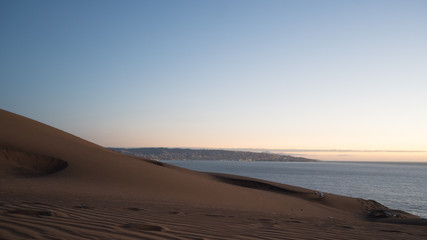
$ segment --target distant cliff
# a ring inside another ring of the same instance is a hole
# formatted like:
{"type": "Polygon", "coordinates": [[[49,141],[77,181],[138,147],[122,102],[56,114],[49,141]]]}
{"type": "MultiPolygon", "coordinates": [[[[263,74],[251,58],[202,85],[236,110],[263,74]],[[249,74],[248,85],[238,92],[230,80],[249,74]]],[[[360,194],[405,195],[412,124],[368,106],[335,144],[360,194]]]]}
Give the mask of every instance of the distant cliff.
{"type": "Polygon", "coordinates": [[[130,155],[156,160],[219,160],[242,161],[269,161],[292,162],[314,162],[316,160],[286,155],[263,153],[240,151],[218,150],[205,150],[173,148],[109,148],[115,151],[130,155]]]}

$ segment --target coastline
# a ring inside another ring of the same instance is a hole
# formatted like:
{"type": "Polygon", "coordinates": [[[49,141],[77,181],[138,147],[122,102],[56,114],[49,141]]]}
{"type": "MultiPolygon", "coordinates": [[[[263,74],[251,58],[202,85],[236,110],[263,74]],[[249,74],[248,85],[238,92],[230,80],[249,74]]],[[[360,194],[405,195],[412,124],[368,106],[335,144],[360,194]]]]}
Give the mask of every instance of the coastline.
{"type": "Polygon", "coordinates": [[[377,202],[331,194],[321,195],[317,191],[256,179],[231,175],[203,173],[184,169],[156,161],[123,155],[104,148],[38,122],[4,111],[0,111],[1,126],[0,144],[2,148],[0,161],[3,171],[0,177],[0,239],[46,239],[55,238],[78,239],[85,238],[144,239],[256,239],[261,237],[267,239],[301,239],[322,238],[337,239],[396,238],[419,239],[427,236],[427,232],[423,220],[408,213],[389,209],[377,202]],[[59,169],[55,158],[67,162],[67,167],[59,169]],[[399,219],[398,224],[383,223],[384,219],[399,219]]]}
{"type": "Polygon", "coordinates": [[[206,161],[201,160],[199,161],[162,161],[162,162],[198,171],[207,172],[218,172],[244,176],[282,183],[325,192],[340,195],[366,199],[373,199],[384,205],[394,209],[399,209],[427,219],[427,209],[425,205],[424,197],[427,193],[422,184],[427,170],[427,164],[411,163],[394,163],[380,162],[376,163],[364,162],[324,162],[306,163],[266,162],[206,161]]]}

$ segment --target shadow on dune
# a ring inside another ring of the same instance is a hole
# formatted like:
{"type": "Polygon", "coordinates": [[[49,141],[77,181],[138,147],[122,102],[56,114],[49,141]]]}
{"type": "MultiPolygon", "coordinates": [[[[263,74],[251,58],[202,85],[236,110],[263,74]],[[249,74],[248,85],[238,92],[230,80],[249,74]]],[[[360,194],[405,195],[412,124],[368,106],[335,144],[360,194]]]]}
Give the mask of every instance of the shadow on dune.
{"type": "Polygon", "coordinates": [[[291,189],[287,189],[270,184],[257,179],[253,179],[225,174],[220,174],[216,173],[211,175],[218,180],[226,183],[243,187],[273,192],[287,194],[297,194],[301,192],[299,192],[291,189]]]}
{"type": "Polygon", "coordinates": [[[69,165],[66,161],[56,158],[17,150],[6,147],[0,147],[0,177],[33,177],[49,175],[64,169],[69,165]]]}

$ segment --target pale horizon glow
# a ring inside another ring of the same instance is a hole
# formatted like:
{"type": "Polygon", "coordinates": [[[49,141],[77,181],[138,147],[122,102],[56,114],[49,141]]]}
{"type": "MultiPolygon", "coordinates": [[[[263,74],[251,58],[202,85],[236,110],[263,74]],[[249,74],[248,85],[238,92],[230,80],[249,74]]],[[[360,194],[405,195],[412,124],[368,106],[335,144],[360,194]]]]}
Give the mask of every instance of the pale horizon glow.
{"type": "Polygon", "coordinates": [[[319,149],[358,150],[368,151],[339,154],[322,152],[298,153],[333,160],[414,161],[427,161],[427,1],[418,0],[326,1],[305,0],[287,1],[229,0],[201,1],[194,0],[124,1],[19,1],[3,0],[0,4],[0,108],[37,120],[106,147],[169,147],[287,149],[319,149]],[[388,150],[382,153],[367,153],[371,150],[388,150]]]}

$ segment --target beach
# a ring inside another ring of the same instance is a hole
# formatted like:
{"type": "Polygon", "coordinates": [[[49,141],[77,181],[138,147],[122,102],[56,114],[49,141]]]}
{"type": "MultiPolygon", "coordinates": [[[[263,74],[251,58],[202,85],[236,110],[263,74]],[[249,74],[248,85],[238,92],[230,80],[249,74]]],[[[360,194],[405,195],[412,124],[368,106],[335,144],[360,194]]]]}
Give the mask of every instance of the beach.
{"type": "Polygon", "coordinates": [[[205,173],[188,170],[152,160],[123,155],[44,124],[0,109],[0,239],[422,239],[427,237],[426,220],[401,211],[390,209],[374,201],[323,193],[313,190],[245,177],[214,173],[205,173]]]}

